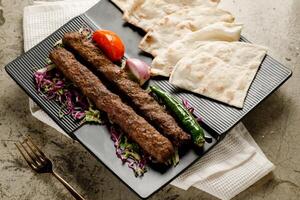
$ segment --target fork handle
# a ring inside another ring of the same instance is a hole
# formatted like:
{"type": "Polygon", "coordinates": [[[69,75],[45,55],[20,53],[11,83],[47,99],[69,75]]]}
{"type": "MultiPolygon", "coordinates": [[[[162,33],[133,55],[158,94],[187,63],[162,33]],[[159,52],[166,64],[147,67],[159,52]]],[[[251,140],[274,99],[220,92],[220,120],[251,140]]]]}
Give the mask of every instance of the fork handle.
{"type": "Polygon", "coordinates": [[[51,173],[64,185],[73,196],[76,200],[85,200],[80,194],[76,192],[76,190],[61,177],[56,173],[54,172],[51,173]]]}

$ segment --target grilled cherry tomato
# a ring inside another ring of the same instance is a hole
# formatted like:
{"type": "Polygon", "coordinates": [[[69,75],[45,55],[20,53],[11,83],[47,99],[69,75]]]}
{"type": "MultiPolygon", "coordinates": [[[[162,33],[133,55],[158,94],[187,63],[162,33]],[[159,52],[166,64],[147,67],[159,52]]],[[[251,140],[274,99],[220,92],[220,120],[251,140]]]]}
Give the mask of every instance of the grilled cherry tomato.
{"type": "Polygon", "coordinates": [[[125,48],[123,43],[119,36],[115,33],[111,31],[107,30],[98,30],[94,32],[93,36],[93,40],[97,43],[100,48],[111,61],[116,62],[121,60],[124,55],[125,51],[125,48]]]}

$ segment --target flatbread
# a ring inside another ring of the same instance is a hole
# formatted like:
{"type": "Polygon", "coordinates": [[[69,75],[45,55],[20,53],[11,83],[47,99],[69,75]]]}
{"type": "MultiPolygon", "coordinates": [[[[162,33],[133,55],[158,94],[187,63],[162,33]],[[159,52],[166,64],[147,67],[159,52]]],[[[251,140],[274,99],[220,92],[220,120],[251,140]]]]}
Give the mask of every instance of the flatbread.
{"type": "Polygon", "coordinates": [[[117,7],[124,12],[125,12],[132,7],[132,6],[135,1],[136,0],[111,0],[117,7]]]}
{"type": "MultiPolygon", "coordinates": [[[[133,1],[124,12],[123,18],[128,22],[146,31],[146,32],[150,30],[157,21],[161,19],[165,16],[182,9],[190,9],[196,6],[215,7],[217,6],[220,0],[133,0],[133,1]]],[[[120,1],[122,0],[115,0],[120,1]]]]}
{"type": "Polygon", "coordinates": [[[142,50],[151,54],[155,57],[163,50],[167,48],[173,42],[180,39],[188,33],[197,31],[201,29],[210,24],[218,22],[226,22],[231,23],[234,21],[234,17],[228,12],[217,8],[211,8],[199,6],[195,7],[186,9],[182,9],[162,18],[145,36],[142,40],[139,46],[142,50]]]}
{"type": "Polygon", "coordinates": [[[217,41],[213,42],[204,42],[196,49],[192,52],[189,53],[178,62],[172,72],[169,80],[171,84],[195,93],[197,93],[224,103],[240,108],[242,108],[249,88],[266,53],[266,48],[264,47],[248,43],[240,42],[229,42],[217,41]]]}
{"type": "Polygon", "coordinates": [[[153,60],[151,67],[151,75],[154,76],[159,75],[168,77],[172,71],[177,62],[183,57],[187,54],[194,50],[204,41],[226,41],[230,42],[239,40],[242,28],[241,24],[228,23],[224,22],[219,22],[207,26],[202,29],[198,31],[186,34],[183,38],[176,41],[169,45],[165,51],[161,51],[153,60]]]}

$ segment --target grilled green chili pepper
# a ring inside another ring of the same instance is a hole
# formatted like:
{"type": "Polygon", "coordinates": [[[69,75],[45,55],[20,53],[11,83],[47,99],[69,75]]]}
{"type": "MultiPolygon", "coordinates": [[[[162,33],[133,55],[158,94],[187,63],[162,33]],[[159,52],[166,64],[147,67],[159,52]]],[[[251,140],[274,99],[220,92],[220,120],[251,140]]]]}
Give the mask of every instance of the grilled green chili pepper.
{"type": "Polygon", "coordinates": [[[162,100],[162,101],[170,111],[174,113],[174,114],[185,129],[191,134],[193,142],[199,147],[203,146],[205,142],[204,132],[203,130],[197,121],[191,113],[176,99],[173,96],[166,92],[155,86],[150,86],[151,91],[159,98],[162,100]]]}

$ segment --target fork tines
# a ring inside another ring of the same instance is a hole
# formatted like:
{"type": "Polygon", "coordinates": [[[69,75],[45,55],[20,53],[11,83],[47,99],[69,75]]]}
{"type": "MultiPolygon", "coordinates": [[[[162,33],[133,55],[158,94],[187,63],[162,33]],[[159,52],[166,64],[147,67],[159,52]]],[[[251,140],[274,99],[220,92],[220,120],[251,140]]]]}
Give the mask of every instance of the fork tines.
{"type": "Polygon", "coordinates": [[[46,157],[44,153],[35,145],[29,137],[28,137],[22,142],[15,143],[16,146],[19,151],[31,168],[35,170],[36,171],[40,170],[48,164],[50,160],[46,157]]]}

